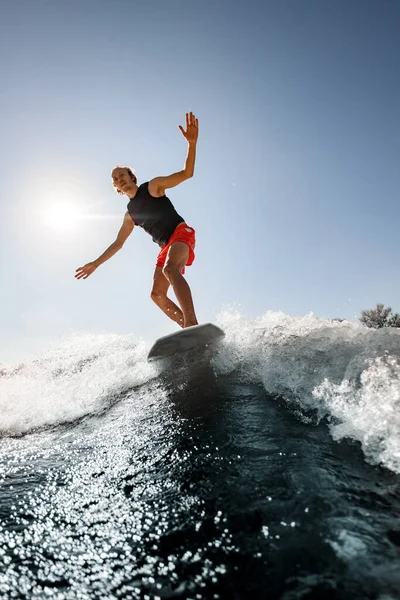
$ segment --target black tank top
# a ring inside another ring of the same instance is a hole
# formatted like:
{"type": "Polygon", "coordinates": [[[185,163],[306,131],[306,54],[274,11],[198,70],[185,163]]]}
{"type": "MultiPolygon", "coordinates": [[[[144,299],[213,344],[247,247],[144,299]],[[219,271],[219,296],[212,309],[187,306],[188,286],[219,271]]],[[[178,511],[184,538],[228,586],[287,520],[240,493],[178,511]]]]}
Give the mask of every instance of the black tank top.
{"type": "Polygon", "coordinates": [[[177,213],[170,200],[165,195],[161,197],[156,198],[150,195],[148,188],[149,181],[140,185],[134,198],[131,198],[127,206],[128,211],[135,224],[141,227],[152,236],[154,242],[162,246],[166,244],[174,231],[178,224],[184,222],[184,219],[177,213]]]}

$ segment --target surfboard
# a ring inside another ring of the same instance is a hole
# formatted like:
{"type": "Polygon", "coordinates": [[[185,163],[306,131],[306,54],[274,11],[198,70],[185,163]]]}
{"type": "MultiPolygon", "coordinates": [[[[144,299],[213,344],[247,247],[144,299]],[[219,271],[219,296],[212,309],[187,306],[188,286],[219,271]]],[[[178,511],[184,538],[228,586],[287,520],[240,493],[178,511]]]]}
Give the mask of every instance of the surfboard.
{"type": "Polygon", "coordinates": [[[224,331],[212,323],[197,325],[180,330],[157,339],[150,351],[147,358],[150,361],[163,358],[174,354],[215,343],[222,339],[225,335],[224,331]]]}

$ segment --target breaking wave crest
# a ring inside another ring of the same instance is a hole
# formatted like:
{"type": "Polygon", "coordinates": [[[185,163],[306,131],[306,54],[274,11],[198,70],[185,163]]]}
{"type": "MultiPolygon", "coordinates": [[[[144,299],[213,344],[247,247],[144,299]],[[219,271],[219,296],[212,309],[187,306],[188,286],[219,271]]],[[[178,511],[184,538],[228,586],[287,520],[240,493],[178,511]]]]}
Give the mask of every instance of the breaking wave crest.
{"type": "Polygon", "coordinates": [[[219,324],[227,332],[226,343],[214,361],[217,371],[226,374],[240,367],[244,377],[261,382],[269,394],[283,397],[295,408],[299,409],[303,420],[316,415],[318,421],[324,418],[328,421],[333,439],[350,438],[360,443],[369,462],[383,465],[399,474],[400,466],[400,329],[389,328],[374,330],[350,322],[321,319],[311,314],[304,317],[293,318],[282,313],[266,312],[263,316],[252,321],[245,320],[239,312],[228,310],[220,315],[219,324]]]}
{"type": "MultiPolygon", "coordinates": [[[[225,330],[227,336],[212,359],[213,370],[220,376],[239,371],[246,380],[262,384],[269,395],[283,397],[304,422],[327,419],[333,439],[350,438],[360,443],[368,461],[400,473],[400,329],[371,330],[354,323],[322,319],[310,314],[303,317],[293,317],[270,311],[253,320],[246,319],[235,309],[226,309],[218,316],[217,324],[225,330]]],[[[157,365],[145,361],[150,344],[133,336],[76,334],[39,355],[36,359],[24,364],[0,367],[0,410],[2,415],[0,429],[2,435],[19,435],[42,428],[75,421],[87,415],[102,413],[125,391],[146,384],[158,377],[157,365]]]]}

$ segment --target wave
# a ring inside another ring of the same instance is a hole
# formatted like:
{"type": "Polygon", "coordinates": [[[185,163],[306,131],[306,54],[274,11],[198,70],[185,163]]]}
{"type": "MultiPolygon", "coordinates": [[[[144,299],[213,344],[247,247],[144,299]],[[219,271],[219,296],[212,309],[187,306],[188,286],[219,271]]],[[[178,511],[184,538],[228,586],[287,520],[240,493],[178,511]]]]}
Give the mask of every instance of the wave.
{"type": "Polygon", "coordinates": [[[400,474],[400,329],[390,328],[375,330],[347,321],[327,320],[310,315],[295,318],[271,311],[252,321],[245,320],[238,311],[227,310],[219,316],[219,324],[227,333],[225,346],[214,361],[217,372],[226,374],[239,368],[245,377],[253,381],[260,381],[270,395],[283,397],[294,409],[298,408],[301,419],[309,421],[327,419],[333,439],[350,438],[360,443],[367,458],[372,464],[380,464],[400,474]]]}
{"type": "MultiPolygon", "coordinates": [[[[216,376],[225,376],[238,371],[245,380],[262,384],[269,395],[282,397],[303,421],[314,422],[326,419],[334,439],[350,438],[360,443],[368,462],[379,464],[400,473],[400,330],[389,328],[375,331],[350,322],[321,319],[311,314],[301,317],[290,317],[284,314],[270,311],[250,321],[235,309],[226,309],[220,313],[215,322],[226,331],[226,337],[211,360],[216,376]]],[[[85,416],[101,413],[124,392],[147,384],[159,376],[160,370],[155,363],[147,363],[146,358],[151,343],[133,336],[75,334],[43,352],[29,363],[0,367],[0,431],[3,436],[20,435],[42,428],[75,421],[85,416]]]]}
{"type": "Polygon", "coordinates": [[[0,412],[1,416],[0,431],[2,435],[21,435],[41,428],[75,421],[87,415],[101,412],[108,407],[113,398],[152,379],[156,372],[146,360],[149,345],[134,336],[76,334],[41,352],[40,356],[30,362],[0,368],[0,412]]]}

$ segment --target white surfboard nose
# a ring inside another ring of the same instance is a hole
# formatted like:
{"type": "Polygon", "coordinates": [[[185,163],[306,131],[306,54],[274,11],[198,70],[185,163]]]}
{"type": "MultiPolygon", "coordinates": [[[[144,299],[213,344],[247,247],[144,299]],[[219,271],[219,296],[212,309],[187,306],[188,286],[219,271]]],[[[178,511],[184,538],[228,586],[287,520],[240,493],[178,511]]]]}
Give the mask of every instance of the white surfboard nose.
{"type": "Polygon", "coordinates": [[[176,353],[186,351],[204,345],[217,342],[222,339],[225,335],[224,331],[217,326],[211,323],[192,326],[162,337],[157,340],[151,348],[147,358],[149,361],[159,359],[176,353]]]}

